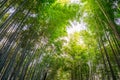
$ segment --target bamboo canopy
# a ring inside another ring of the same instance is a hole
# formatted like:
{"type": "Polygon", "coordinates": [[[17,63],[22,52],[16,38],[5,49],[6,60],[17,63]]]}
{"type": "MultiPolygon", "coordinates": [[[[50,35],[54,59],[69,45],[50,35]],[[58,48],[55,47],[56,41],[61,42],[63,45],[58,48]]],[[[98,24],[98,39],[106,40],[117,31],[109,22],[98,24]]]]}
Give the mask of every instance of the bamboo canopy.
{"type": "Polygon", "coordinates": [[[0,80],[120,80],[120,0],[0,0],[0,80]],[[68,30],[70,30],[70,34],[68,34],[68,30]]]}

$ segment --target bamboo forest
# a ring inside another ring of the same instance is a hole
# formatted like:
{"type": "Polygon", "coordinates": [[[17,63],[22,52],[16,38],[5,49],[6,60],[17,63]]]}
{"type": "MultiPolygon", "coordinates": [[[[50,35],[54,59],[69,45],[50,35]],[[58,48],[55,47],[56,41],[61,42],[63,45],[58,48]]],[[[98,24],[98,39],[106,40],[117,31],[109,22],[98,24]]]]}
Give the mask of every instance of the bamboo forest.
{"type": "Polygon", "coordinates": [[[0,0],[0,80],[120,80],[120,0],[0,0]]]}

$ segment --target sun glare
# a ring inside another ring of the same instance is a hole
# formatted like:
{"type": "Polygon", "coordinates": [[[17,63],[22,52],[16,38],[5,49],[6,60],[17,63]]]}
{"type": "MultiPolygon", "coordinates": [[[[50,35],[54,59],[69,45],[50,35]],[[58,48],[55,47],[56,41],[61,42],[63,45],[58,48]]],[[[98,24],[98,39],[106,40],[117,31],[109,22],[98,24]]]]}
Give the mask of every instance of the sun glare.
{"type": "Polygon", "coordinates": [[[81,1],[79,0],[70,0],[71,3],[79,3],[81,1]]]}
{"type": "Polygon", "coordinates": [[[62,3],[74,3],[78,4],[80,1],[81,0],[57,0],[57,2],[62,3]]]}
{"type": "Polygon", "coordinates": [[[86,26],[85,22],[81,21],[82,22],[72,21],[74,22],[70,21],[70,26],[67,27],[67,32],[68,34],[72,34],[76,32],[79,32],[83,30],[86,30],[86,26]]]}

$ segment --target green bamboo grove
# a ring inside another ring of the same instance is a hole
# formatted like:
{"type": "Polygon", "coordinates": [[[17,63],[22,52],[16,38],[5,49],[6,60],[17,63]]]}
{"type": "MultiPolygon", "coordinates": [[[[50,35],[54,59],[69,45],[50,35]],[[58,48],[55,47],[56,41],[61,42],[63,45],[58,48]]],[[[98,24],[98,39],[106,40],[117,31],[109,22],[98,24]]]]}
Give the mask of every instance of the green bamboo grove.
{"type": "Polygon", "coordinates": [[[0,80],[120,80],[120,0],[0,0],[0,80]],[[78,23],[79,25],[75,32],[74,30],[78,23]],[[69,29],[72,32],[68,32],[69,29]]]}

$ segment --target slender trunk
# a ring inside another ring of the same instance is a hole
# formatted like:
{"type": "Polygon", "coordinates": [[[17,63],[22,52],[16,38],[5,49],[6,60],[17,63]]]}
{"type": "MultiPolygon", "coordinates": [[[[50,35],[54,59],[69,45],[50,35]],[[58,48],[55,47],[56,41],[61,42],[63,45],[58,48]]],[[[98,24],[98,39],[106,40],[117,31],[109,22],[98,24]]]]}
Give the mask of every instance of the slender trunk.
{"type": "Polygon", "coordinates": [[[101,41],[99,42],[101,42],[106,56],[109,66],[112,76],[112,79],[115,80],[116,80],[116,78],[111,64],[109,58],[108,54],[103,42],[105,42],[101,39],[103,38],[100,38],[101,41]]]}
{"type": "MultiPolygon", "coordinates": [[[[9,43],[6,44],[8,45],[4,48],[0,50],[4,50],[0,52],[2,52],[5,54],[1,56],[0,55],[1,59],[0,57],[0,64],[3,66],[0,66],[0,73],[5,63],[7,56],[7,55],[9,51],[12,47],[12,46],[15,42],[15,40],[16,40],[19,33],[18,34],[19,30],[21,30],[22,27],[20,27],[29,13],[30,12],[28,12],[19,25],[18,28],[14,33],[9,39],[10,39],[9,43]],[[6,53],[4,53],[4,52],[5,52],[6,53]]],[[[1,54],[2,54],[3,53],[1,53],[1,54]]]]}
{"type": "Polygon", "coordinates": [[[0,4],[0,8],[4,6],[7,2],[9,0],[3,0],[1,6],[0,4]]]}
{"type": "Polygon", "coordinates": [[[23,80],[25,77],[26,73],[28,69],[29,64],[31,63],[33,54],[34,54],[37,49],[33,50],[33,53],[31,53],[30,57],[28,54],[29,59],[28,57],[28,62],[26,64],[25,62],[25,66],[22,71],[21,74],[20,80],[23,80]]]}
{"type": "Polygon", "coordinates": [[[107,73],[107,80],[111,80],[110,79],[107,67],[106,62],[104,55],[105,54],[101,51],[103,51],[101,47],[102,45],[101,46],[100,41],[98,41],[99,46],[102,57],[104,66],[105,72],[106,75],[107,73]]]}
{"type": "Polygon", "coordinates": [[[26,0],[14,11],[16,12],[12,13],[12,15],[5,21],[4,22],[4,23],[0,25],[0,32],[1,34],[2,30],[4,30],[4,28],[10,21],[15,15],[23,6],[23,4],[24,6],[27,0],[26,0]]]}
{"type": "Polygon", "coordinates": [[[12,2],[2,11],[1,11],[0,15],[0,19],[8,12],[10,8],[12,8],[14,3],[12,2]]]}
{"type": "Polygon", "coordinates": [[[20,72],[21,68],[21,66],[22,66],[24,61],[29,53],[29,50],[28,52],[26,51],[31,49],[30,48],[29,44],[32,38],[33,38],[34,34],[33,34],[31,38],[31,39],[29,39],[27,43],[25,48],[23,49],[21,53],[23,54],[21,55],[19,61],[20,59],[20,61],[16,67],[15,71],[13,72],[18,72],[16,74],[12,73],[13,76],[12,75],[11,78],[13,77],[13,79],[13,80],[17,80],[16,79],[20,72]]]}
{"type": "Polygon", "coordinates": [[[117,37],[120,41],[120,35],[116,29],[116,28],[114,24],[111,20],[108,15],[105,11],[102,5],[99,1],[100,0],[96,0],[97,3],[100,9],[104,15],[107,21],[110,26],[109,25],[110,29],[112,29],[114,33],[117,37]]]}
{"type": "Polygon", "coordinates": [[[48,71],[49,70],[45,71],[43,78],[43,80],[46,80],[48,72],[48,71]]]}
{"type": "Polygon", "coordinates": [[[2,33],[0,33],[1,35],[0,35],[0,42],[5,36],[9,37],[9,36],[6,36],[11,34],[6,34],[6,33],[12,33],[12,31],[14,31],[15,30],[15,26],[17,25],[16,19],[11,21],[11,23],[8,26],[7,28],[3,30],[3,32],[2,33]],[[12,30],[11,30],[12,29],[12,30]],[[6,34],[6,35],[5,34],[6,34]]]}
{"type": "Polygon", "coordinates": [[[109,44],[114,56],[119,69],[120,69],[120,64],[115,52],[113,48],[109,38],[105,30],[105,34],[109,43],[109,44]]]}
{"type": "Polygon", "coordinates": [[[119,47],[112,33],[111,38],[112,36],[112,41],[115,43],[113,43],[116,48],[115,48],[118,54],[118,56],[120,56],[120,52],[119,54],[120,50],[119,47]]]}
{"type": "Polygon", "coordinates": [[[7,68],[4,73],[2,77],[2,80],[7,80],[8,77],[12,69],[13,64],[14,66],[16,55],[17,57],[17,52],[19,51],[20,47],[20,43],[19,43],[16,48],[12,57],[9,63],[7,68]]]}

